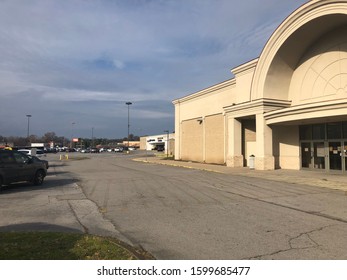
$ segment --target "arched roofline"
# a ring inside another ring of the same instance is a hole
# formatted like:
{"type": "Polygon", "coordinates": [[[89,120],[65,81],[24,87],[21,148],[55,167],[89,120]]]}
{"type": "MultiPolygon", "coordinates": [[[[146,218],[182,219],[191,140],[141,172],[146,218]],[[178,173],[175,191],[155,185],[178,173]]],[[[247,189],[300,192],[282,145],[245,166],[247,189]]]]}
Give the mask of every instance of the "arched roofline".
{"type": "Polygon", "coordinates": [[[294,55],[302,55],[302,53],[294,54],[294,52],[299,52],[298,49],[304,51],[305,48],[304,43],[297,40],[300,36],[296,37],[292,35],[302,32],[301,37],[303,35],[308,39],[306,44],[311,43],[321,35],[338,25],[341,24],[341,20],[334,18],[331,20],[327,19],[326,25],[322,28],[313,28],[314,24],[309,28],[307,27],[309,23],[314,23],[314,20],[321,19],[325,16],[334,15],[347,15],[347,5],[346,1],[320,0],[312,0],[300,7],[285,19],[274,32],[269,39],[264,47],[259,59],[253,78],[251,89],[251,101],[257,99],[266,97],[265,87],[266,79],[272,64],[276,56],[284,45],[288,45],[288,50],[293,53],[294,59],[300,59],[294,55]],[[288,41],[293,40],[293,42],[288,41]]]}

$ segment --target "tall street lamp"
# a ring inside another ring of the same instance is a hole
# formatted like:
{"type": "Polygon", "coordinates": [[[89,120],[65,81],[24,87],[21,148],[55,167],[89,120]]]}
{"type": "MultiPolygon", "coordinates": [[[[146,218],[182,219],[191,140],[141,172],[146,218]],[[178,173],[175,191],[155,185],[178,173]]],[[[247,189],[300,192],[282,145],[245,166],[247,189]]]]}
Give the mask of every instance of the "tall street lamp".
{"type": "Polygon", "coordinates": [[[130,122],[129,113],[129,109],[130,105],[133,105],[131,104],[133,103],[129,102],[124,103],[128,106],[128,139],[127,137],[128,143],[128,150],[129,148],[129,144],[130,130],[130,122]]]}
{"type": "Polygon", "coordinates": [[[30,118],[33,116],[29,114],[27,114],[26,117],[28,118],[27,127],[27,137],[29,140],[29,134],[30,122],[30,118]]]}
{"type": "Polygon", "coordinates": [[[167,133],[167,140],[166,147],[167,153],[167,157],[168,159],[169,147],[169,130],[166,130],[163,132],[167,133]]]}
{"type": "Polygon", "coordinates": [[[92,127],[92,148],[94,148],[94,127],[92,127]]]}
{"type": "Polygon", "coordinates": [[[71,146],[70,144],[71,149],[72,149],[74,145],[73,144],[73,131],[74,133],[73,129],[75,124],[75,122],[72,122],[71,125],[71,146]]]}

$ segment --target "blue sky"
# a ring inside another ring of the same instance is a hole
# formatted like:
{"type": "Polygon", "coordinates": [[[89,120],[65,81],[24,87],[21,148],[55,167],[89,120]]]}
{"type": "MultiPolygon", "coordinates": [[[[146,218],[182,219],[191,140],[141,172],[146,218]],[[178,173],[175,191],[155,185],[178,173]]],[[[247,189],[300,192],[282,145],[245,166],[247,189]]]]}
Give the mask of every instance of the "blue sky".
{"type": "Polygon", "coordinates": [[[30,134],[41,136],[46,132],[53,131],[60,136],[70,137],[72,128],[75,137],[90,137],[93,129],[95,137],[118,138],[127,137],[127,101],[134,103],[130,107],[130,132],[136,135],[161,134],[165,130],[174,131],[174,108],[171,101],[231,78],[230,69],[259,56],[266,42],[280,23],[297,8],[308,1],[300,0],[243,0],[59,0],[0,0],[0,136],[27,136],[27,114],[31,114],[30,125],[30,134]]]}

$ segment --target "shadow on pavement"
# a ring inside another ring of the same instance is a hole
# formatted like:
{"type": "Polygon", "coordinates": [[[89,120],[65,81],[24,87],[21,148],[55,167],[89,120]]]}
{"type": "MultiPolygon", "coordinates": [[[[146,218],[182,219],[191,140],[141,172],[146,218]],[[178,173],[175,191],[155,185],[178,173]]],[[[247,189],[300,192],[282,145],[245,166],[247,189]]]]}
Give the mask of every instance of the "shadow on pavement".
{"type": "Polygon", "coordinates": [[[36,186],[30,183],[26,182],[22,182],[9,185],[5,186],[2,186],[0,190],[0,195],[14,193],[28,192],[30,191],[41,190],[50,189],[54,188],[61,187],[78,182],[78,180],[77,179],[69,178],[49,178],[49,180],[45,180],[43,184],[39,186],[36,186]]]}
{"type": "Polygon", "coordinates": [[[83,234],[84,232],[78,229],[62,226],[45,223],[24,223],[20,224],[15,224],[4,226],[0,226],[0,232],[25,232],[29,231],[44,232],[62,232],[77,233],[81,233],[83,234]]]}

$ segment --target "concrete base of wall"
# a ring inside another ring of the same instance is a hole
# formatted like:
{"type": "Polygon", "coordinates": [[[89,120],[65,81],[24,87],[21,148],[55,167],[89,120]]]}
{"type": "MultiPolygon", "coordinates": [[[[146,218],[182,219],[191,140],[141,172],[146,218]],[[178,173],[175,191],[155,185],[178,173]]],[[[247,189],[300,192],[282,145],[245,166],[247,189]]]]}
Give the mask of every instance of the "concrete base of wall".
{"type": "Polygon", "coordinates": [[[282,169],[299,170],[300,170],[300,159],[299,157],[291,156],[282,156],[279,160],[279,167],[282,169]]]}
{"type": "Polygon", "coordinates": [[[274,170],[275,168],[275,158],[272,156],[266,156],[264,157],[256,157],[255,160],[255,169],[258,170],[274,170]]]}
{"type": "Polygon", "coordinates": [[[244,159],[243,155],[239,156],[233,156],[227,157],[226,165],[229,167],[243,167],[244,165],[244,159]]]}

